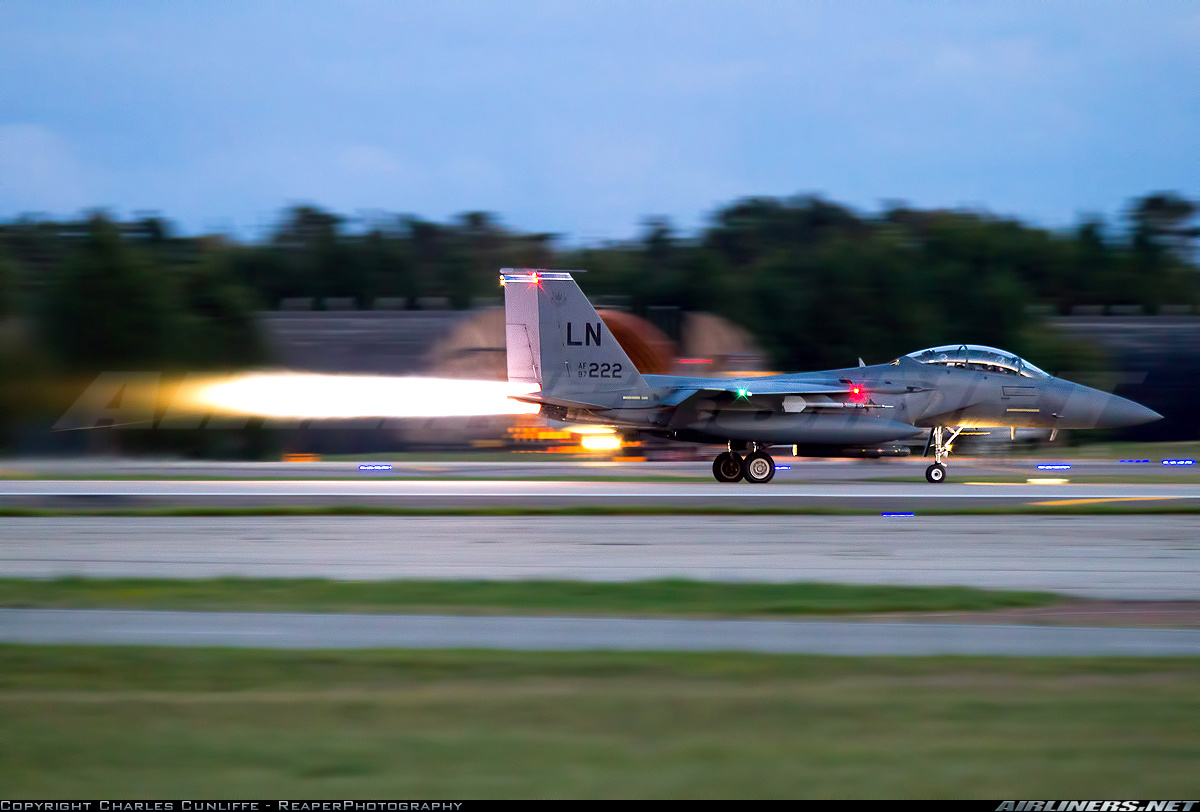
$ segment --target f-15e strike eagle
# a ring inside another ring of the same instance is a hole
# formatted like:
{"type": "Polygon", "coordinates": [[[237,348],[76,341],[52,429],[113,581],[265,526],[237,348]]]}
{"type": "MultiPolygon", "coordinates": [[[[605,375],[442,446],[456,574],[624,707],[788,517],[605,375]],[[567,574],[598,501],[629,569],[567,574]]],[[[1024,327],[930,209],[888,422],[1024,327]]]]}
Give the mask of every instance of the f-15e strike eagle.
{"type": "Polygon", "coordinates": [[[773,446],[796,446],[816,456],[833,455],[848,446],[887,443],[929,433],[924,452],[933,451],[934,461],[925,472],[929,483],[944,482],[951,445],[964,429],[986,427],[1077,429],[1125,427],[1160,419],[1161,415],[1135,402],[1053,376],[1011,353],[979,345],[949,345],[918,351],[884,364],[776,376],[715,378],[640,374],[579,288],[570,271],[502,269],[501,282],[505,289],[508,380],[539,385],[540,391],[515,399],[540,405],[542,416],[558,421],[603,424],[687,442],[727,444],[727,450],[716,457],[712,470],[718,482],[770,482],[776,465],[767,451],[773,446]]]}

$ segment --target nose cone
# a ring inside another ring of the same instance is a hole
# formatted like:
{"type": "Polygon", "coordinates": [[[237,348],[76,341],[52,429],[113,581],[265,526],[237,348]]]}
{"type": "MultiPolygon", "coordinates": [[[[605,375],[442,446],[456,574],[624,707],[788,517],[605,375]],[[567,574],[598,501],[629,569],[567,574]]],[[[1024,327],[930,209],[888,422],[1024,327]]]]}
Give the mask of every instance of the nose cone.
{"type": "Polygon", "coordinates": [[[1105,392],[1077,384],[1068,384],[1065,388],[1053,391],[1064,396],[1057,411],[1059,428],[1121,428],[1151,422],[1163,418],[1160,414],[1131,400],[1105,392]]]}
{"type": "Polygon", "coordinates": [[[1162,419],[1162,415],[1151,409],[1128,399],[1110,394],[1108,400],[1104,405],[1099,417],[1097,427],[1102,428],[1118,428],[1137,425],[1162,419]]]}

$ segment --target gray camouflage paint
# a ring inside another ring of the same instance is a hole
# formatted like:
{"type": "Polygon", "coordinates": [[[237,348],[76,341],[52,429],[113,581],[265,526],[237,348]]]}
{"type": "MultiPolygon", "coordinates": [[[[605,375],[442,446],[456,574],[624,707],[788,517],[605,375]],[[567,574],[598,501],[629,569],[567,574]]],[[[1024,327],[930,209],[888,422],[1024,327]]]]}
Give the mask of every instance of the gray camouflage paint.
{"type": "Polygon", "coordinates": [[[767,445],[826,445],[873,444],[909,438],[932,427],[1002,427],[1060,429],[1118,428],[1161,419],[1159,414],[1128,399],[1055,377],[1027,377],[1017,373],[928,364],[903,356],[892,363],[777,376],[734,378],[640,375],[596,313],[569,272],[504,270],[510,380],[538,381],[543,389],[529,399],[541,403],[547,418],[627,426],[674,439],[701,442],[747,441],[767,445]]]}

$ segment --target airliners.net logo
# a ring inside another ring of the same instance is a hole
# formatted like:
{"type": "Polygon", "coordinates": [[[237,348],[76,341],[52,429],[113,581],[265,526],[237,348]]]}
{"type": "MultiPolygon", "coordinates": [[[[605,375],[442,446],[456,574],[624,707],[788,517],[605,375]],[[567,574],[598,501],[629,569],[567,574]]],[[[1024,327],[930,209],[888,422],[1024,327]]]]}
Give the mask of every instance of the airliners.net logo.
{"type": "Polygon", "coordinates": [[[1004,801],[997,808],[996,812],[1190,812],[1198,801],[1142,801],[1130,800],[1054,801],[1032,800],[1030,801],[1004,801]]]}

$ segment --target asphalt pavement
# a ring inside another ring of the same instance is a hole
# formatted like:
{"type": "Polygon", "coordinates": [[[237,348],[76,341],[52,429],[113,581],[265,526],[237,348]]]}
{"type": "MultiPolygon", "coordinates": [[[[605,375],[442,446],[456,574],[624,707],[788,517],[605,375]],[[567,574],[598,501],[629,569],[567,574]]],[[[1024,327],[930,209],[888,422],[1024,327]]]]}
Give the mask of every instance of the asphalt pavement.
{"type": "MultiPolygon", "coordinates": [[[[194,463],[92,460],[8,462],[0,470],[0,506],[100,509],[178,506],[368,505],[424,508],[622,506],[665,507],[843,508],[878,511],[875,515],[629,516],[152,517],[148,516],[0,517],[0,577],[205,577],[441,578],[629,580],[668,577],[726,580],[965,585],[988,588],[1045,590],[1097,598],[1200,600],[1200,518],[1190,515],[929,515],[929,511],[948,508],[1120,504],[1200,505],[1200,486],[1160,464],[1072,461],[1070,470],[1037,469],[1045,460],[957,460],[948,483],[925,484],[923,460],[796,461],[784,459],[776,481],[766,486],[715,484],[705,462],[622,464],[577,461],[406,463],[363,471],[354,463],[194,463]],[[1080,484],[1071,476],[1122,476],[1121,484],[1080,484]]],[[[1200,654],[1200,631],[1184,630],[854,622],[315,615],[0,609],[0,639],[7,642],[238,646],[304,648],[362,647],[771,651],[834,654],[945,654],[1107,656],[1200,654]]]]}
{"type": "Polygon", "coordinates": [[[762,486],[746,483],[723,484],[701,477],[689,482],[624,477],[616,480],[551,480],[501,478],[475,479],[394,478],[185,480],[175,479],[0,479],[0,506],[69,509],[110,509],[185,506],[246,507],[284,505],[323,506],[351,505],[446,509],[492,507],[564,508],[588,506],[627,507],[825,508],[900,511],[956,508],[989,508],[1061,503],[1158,502],[1190,507],[1200,506],[1200,483],[1178,482],[1074,484],[1059,473],[1030,471],[1023,481],[996,482],[976,481],[961,477],[935,486],[921,481],[789,481],[783,478],[762,486]]]}
{"type": "Polygon", "coordinates": [[[182,647],[238,647],[288,649],[453,649],[663,651],[727,651],[864,656],[976,655],[983,656],[1200,656],[1200,630],[852,622],[604,618],[486,617],[269,613],[172,612],[160,611],[0,609],[0,642],[36,644],[143,645],[182,647]]]}
{"type": "Polygon", "coordinates": [[[458,516],[18,517],[0,518],[0,576],[45,578],[58,576],[196,578],[224,576],[325,578],[366,580],[395,578],[629,580],[671,577],[723,581],[816,581],[850,583],[971,586],[980,588],[1045,590],[1092,598],[1200,600],[1200,517],[1181,515],[1106,516],[1016,515],[883,517],[875,516],[756,515],[752,516],[458,516]]]}

